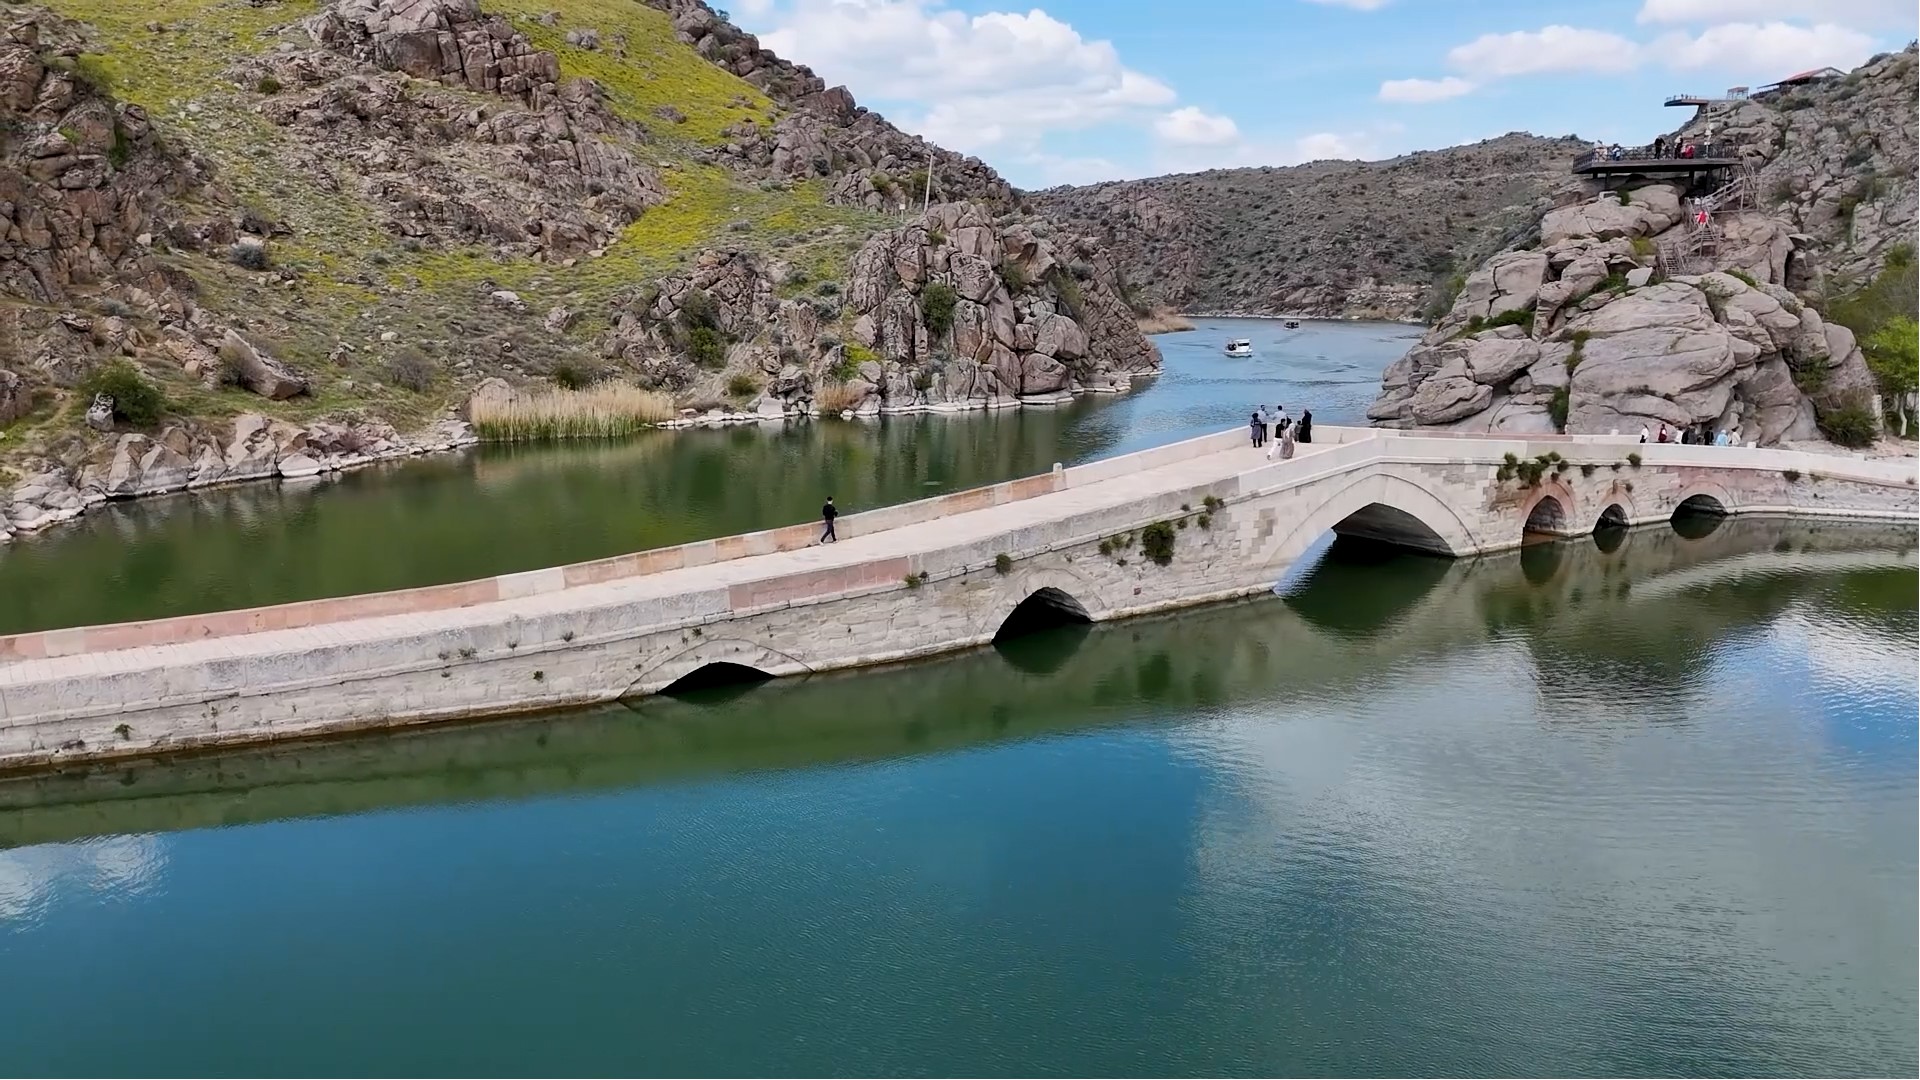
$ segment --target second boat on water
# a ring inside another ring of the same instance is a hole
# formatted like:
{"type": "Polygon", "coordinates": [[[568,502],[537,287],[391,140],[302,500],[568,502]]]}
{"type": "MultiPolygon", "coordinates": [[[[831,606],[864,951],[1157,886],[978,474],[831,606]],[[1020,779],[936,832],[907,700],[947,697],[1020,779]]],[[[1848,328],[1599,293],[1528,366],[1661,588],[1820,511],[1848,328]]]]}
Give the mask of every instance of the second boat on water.
{"type": "Polygon", "coordinates": [[[1226,355],[1236,357],[1249,357],[1253,355],[1253,348],[1249,339],[1240,338],[1228,340],[1224,349],[1226,355]]]}

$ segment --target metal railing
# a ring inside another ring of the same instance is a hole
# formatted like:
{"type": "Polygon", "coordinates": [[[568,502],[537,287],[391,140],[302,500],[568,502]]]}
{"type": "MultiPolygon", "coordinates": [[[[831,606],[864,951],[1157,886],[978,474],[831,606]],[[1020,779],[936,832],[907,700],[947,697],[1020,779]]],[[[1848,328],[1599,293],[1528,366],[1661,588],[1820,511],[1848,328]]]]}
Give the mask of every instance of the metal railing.
{"type": "Polygon", "coordinates": [[[1634,164],[1675,161],[1720,161],[1733,160],[1737,153],[1737,148],[1723,144],[1704,142],[1693,142],[1693,155],[1685,156],[1681,153],[1688,144],[1683,140],[1676,146],[1662,146],[1657,154],[1654,146],[1621,147],[1618,154],[1614,154],[1611,147],[1603,150],[1588,150],[1576,156],[1572,166],[1575,171],[1597,164],[1634,164]]]}

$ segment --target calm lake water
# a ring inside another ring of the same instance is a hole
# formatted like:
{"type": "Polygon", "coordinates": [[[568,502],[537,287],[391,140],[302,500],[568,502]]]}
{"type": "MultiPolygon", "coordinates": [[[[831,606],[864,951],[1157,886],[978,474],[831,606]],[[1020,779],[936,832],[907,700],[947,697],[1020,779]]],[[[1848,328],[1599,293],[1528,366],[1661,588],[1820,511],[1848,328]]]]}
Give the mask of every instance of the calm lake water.
{"type": "MultiPolygon", "coordinates": [[[[1283,595],[1023,639],[934,661],[551,716],[0,780],[0,1072],[34,1075],[1913,1075],[1917,1061],[1920,576],[1914,530],[1741,519],[1622,531],[1459,563],[1340,542],[1281,584],[1283,595]]],[[[472,454],[303,485],[269,485],[121,506],[0,553],[0,611],[14,630],[460,578],[805,519],[825,486],[856,507],[984,482],[1223,427],[1260,399],[1353,422],[1411,331],[1395,327],[1210,323],[1203,333],[1160,338],[1170,370],[1139,394],[1050,411],[687,434],[610,446],[472,454]],[[1254,361],[1221,358],[1219,341],[1243,333],[1260,343],[1254,361]]]]}
{"type": "Polygon", "coordinates": [[[827,493],[849,512],[1048,471],[1055,462],[1073,464],[1216,431],[1241,423],[1260,401],[1310,409],[1324,423],[1362,423],[1383,369],[1417,338],[1417,329],[1393,324],[1305,323],[1295,331],[1261,320],[1203,320],[1196,331],[1158,337],[1167,371],[1124,396],[1085,397],[1066,407],[664,432],[616,443],[501,448],[380,466],[330,478],[246,485],[103,506],[67,526],[0,546],[0,633],[199,612],[471,579],[811,520],[827,493]],[[1234,335],[1256,339],[1257,357],[1231,360],[1220,349],[1234,335]]]}
{"type": "Polygon", "coordinates": [[[1458,564],[1338,547],[1285,596],[1052,635],[892,670],[768,683],[742,693],[0,783],[0,1038],[8,1073],[45,1074],[1827,1075],[1912,1074],[1916,1068],[1916,580],[1913,533],[1744,521],[1686,538],[1665,527],[1458,564]]]}

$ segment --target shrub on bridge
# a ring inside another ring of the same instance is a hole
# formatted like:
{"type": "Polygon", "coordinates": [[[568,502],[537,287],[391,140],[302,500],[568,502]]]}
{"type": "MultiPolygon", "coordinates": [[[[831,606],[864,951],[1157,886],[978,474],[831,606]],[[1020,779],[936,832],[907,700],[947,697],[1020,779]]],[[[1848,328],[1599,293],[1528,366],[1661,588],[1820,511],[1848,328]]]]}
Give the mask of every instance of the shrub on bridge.
{"type": "Polygon", "coordinates": [[[1142,552],[1146,557],[1157,565],[1165,567],[1170,564],[1173,558],[1176,535],[1175,529],[1166,521],[1150,524],[1142,530],[1141,537],[1142,552]]]}

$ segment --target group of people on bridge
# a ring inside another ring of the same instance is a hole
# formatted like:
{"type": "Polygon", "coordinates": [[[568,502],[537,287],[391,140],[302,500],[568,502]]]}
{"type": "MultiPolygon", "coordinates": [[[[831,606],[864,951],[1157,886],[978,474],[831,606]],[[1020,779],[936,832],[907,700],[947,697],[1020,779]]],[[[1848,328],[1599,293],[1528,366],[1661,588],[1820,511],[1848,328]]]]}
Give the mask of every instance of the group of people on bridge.
{"type": "Polygon", "coordinates": [[[1657,436],[1646,424],[1642,427],[1639,441],[1644,444],[1649,442],[1725,446],[1741,446],[1739,431],[1734,427],[1715,429],[1710,422],[1700,422],[1680,428],[1677,433],[1663,423],[1658,427],[1657,436]]]}
{"type": "Polygon", "coordinates": [[[1296,443],[1311,443],[1312,417],[1310,410],[1304,410],[1297,424],[1288,416],[1284,405],[1259,405],[1252,413],[1249,422],[1252,444],[1256,449],[1266,447],[1268,459],[1289,459],[1294,455],[1296,443]]]}

